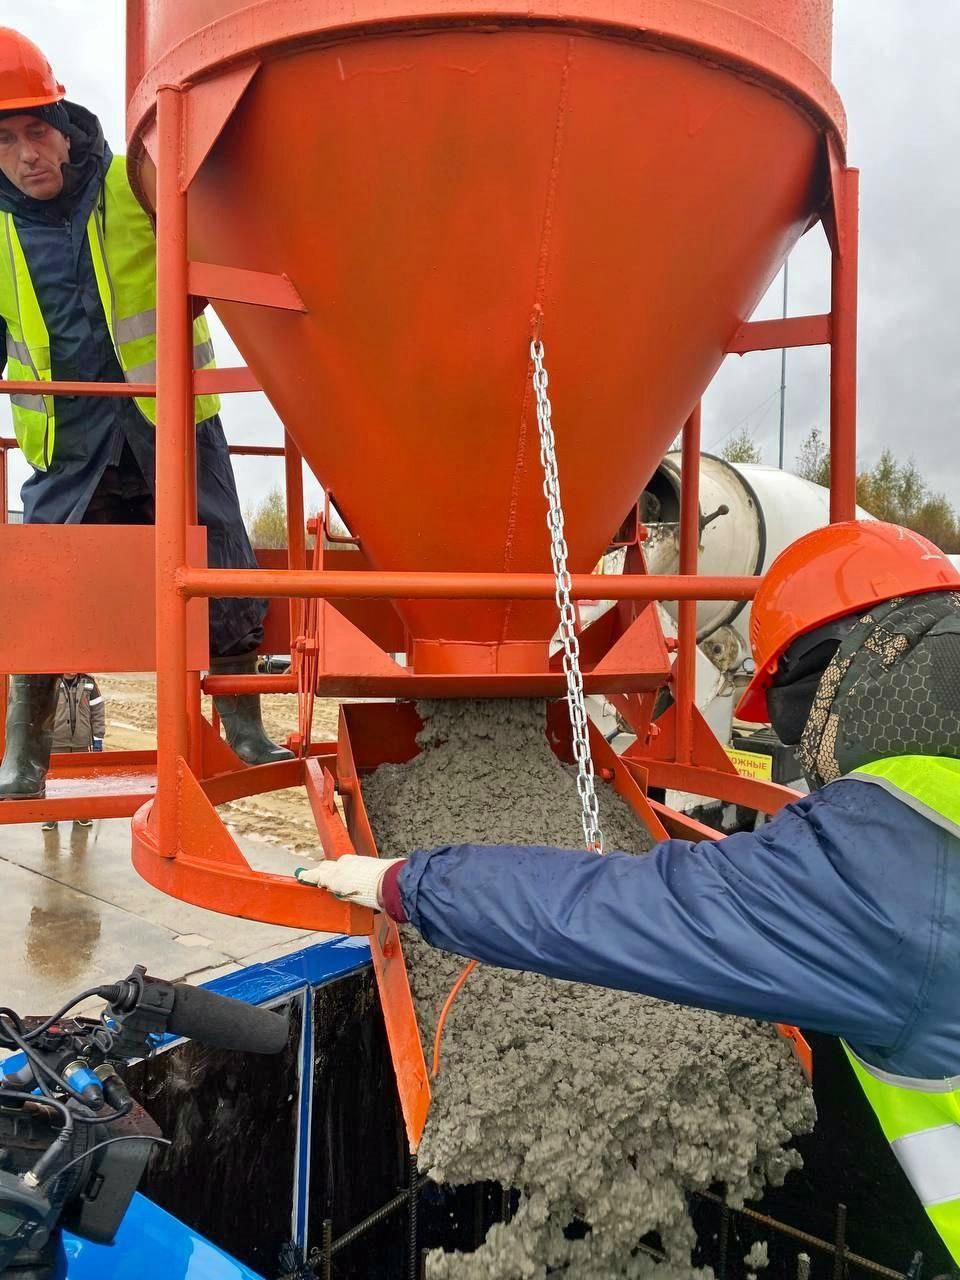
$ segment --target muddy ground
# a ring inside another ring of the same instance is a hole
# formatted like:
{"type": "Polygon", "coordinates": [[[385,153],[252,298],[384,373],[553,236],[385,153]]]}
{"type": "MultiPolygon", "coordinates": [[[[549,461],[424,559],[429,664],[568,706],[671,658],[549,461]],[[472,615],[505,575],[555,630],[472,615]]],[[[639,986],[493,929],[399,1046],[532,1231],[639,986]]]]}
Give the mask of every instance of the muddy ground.
{"type": "MultiPolygon", "coordinates": [[[[246,798],[221,807],[224,819],[236,832],[283,846],[294,852],[304,852],[316,849],[317,833],[303,788],[296,788],[246,798]]],[[[110,674],[98,678],[106,704],[107,734],[105,745],[108,750],[152,749],[156,743],[155,680],[152,675],[110,674]]],[[[297,700],[295,696],[280,695],[262,698],[264,725],[275,742],[282,743],[297,724],[297,700]]],[[[329,699],[317,699],[315,706],[313,736],[314,742],[331,741],[336,737],[339,702],[329,699]]],[[[210,715],[209,699],[204,698],[205,714],[210,715]]]]}

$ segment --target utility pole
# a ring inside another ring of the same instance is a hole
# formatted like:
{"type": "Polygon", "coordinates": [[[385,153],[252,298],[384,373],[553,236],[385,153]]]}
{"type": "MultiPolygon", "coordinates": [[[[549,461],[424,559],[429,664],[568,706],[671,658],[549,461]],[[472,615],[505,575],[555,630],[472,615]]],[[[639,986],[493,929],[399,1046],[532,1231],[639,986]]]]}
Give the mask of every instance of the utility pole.
{"type": "MultiPolygon", "coordinates": [[[[781,375],[779,425],[779,469],[784,470],[785,432],[785,405],[786,383],[786,367],[787,351],[785,347],[781,350],[781,375]]],[[[789,263],[787,258],[784,263],[783,272],[783,301],[782,316],[786,321],[788,308],[788,267],[789,263]]]]}

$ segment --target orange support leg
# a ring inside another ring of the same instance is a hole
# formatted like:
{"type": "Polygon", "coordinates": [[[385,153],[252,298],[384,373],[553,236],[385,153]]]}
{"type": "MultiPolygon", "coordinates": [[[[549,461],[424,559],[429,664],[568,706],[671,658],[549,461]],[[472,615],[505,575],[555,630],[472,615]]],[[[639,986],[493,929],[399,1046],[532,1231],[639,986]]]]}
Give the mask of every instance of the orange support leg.
{"type": "Polygon", "coordinates": [[[856,445],[858,248],[859,228],[859,170],[843,168],[833,174],[836,231],[832,262],[830,402],[830,520],[837,521],[854,519],[856,512],[856,445]]]}
{"type": "MultiPolygon", "coordinates": [[[[7,523],[9,506],[8,485],[8,466],[7,455],[8,441],[0,439],[0,525],[7,523]]],[[[0,758],[5,748],[5,735],[6,713],[8,690],[8,678],[5,674],[0,677],[0,758]]]]}
{"type": "MultiPolygon", "coordinates": [[[[306,566],[305,525],[302,456],[290,434],[285,431],[284,447],[288,568],[302,571],[306,566]]],[[[302,631],[302,602],[291,597],[289,604],[290,628],[290,654],[292,659],[295,641],[302,631]]]]}
{"type": "Polygon", "coordinates": [[[157,232],[157,400],[156,509],[156,572],[158,787],[156,806],[159,854],[174,857],[178,846],[179,761],[188,761],[186,600],[178,591],[177,576],[185,564],[187,512],[185,458],[188,451],[188,416],[192,428],[192,351],[188,294],[186,194],[180,189],[179,173],[183,122],[183,99],[178,87],[162,87],[157,96],[158,145],[157,232]]]}
{"type": "MultiPolygon", "coordinates": [[[[201,672],[190,668],[187,673],[187,707],[190,766],[196,776],[202,776],[204,732],[201,696],[201,672]]],[[[185,501],[188,524],[198,525],[197,433],[194,418],[192,394],[188,400],[185,463],[185,501]]]]}
{"type": "MultiPolygon", "coordinates": [[[[698,567],[700,530],[699,479],[701,435],[701,408],[698,404],[684,426],[682,440],[679,567],[681,575],[695,575],[698,567]]],[[[692,754],[692,714],[695,703],[696,683],[697,601],[689,598],[678,603],[678,637],[679,645],[674,671],[674,685],[677,761],[689,764],[692,754]]]]}

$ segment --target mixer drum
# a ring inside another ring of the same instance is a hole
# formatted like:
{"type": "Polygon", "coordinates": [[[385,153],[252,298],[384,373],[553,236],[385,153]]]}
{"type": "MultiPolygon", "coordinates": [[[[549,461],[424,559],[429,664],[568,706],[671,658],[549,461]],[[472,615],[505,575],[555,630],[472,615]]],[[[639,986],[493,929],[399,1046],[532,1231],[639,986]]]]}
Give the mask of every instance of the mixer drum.
{"type": "MultiPolygon", "coordinates": [[[[295,440],[378,569],[547,572],[550,562],[528,345],[541,315],[572,570],[589,572],[714,374],[735,331],[752,310],[824,199],[824,119],[775,86],[722,67],[692,48],[666,47],[557,21],[471,25],[464,14],[403,29],[348,29],[257,52],[262,64],[189,189],[190,254],[195,259],[289,276],[307,306],[306,315],[220,302],[216,309],[295,440]]],[[[414,640],[484,646],[545,644],[556,625],[552,603],[409,601],[399,606],[414,640]]],[[[442,662],[442,645],[421,644],[423,663],[442,662]]],[[[781,8],[829,16],[829,5],[783,4],[781,8]]],[[[205,0],[197,15],[238,7],[223,0],[205,0]]]]}

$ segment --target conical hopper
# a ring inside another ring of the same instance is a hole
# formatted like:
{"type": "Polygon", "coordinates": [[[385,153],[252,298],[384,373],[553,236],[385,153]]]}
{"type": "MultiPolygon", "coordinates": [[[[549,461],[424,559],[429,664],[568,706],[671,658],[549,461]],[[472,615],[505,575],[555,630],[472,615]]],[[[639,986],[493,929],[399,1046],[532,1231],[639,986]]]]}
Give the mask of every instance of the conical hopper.
{"type": "MultiPolygon", "coordinates": [[[[378,569],[547,572],[550,562],[528,344],[540,315],[549,372],[571,569],[589,572],[714,374],[733,334],[754,307],[823,200],[825,118],[813,99],[832,101],[826,76],[792,42],[797,25],[822,59],[829,40],[830,4],[673,5],[718,27],[712,49],[651,35],[643,23],[600,28],[523,8],[529,22],[484,22],[467,12],[417,22],[377,5],[375,30],[353,15],[344,29],[308,31],[310,13],[331,25],[328,6],[267,4],[206,0],[146,19],[141,107],[162,77],[215,74],[226,55],[257,57],[261,63],[190,187],[190,254],[196,260],[289,276],[308,308],[304,315],[238,304],[217,304],[218,312],[297,443],[378,569]],[[784,28],[773,32],[742,14],[766,8],[784,28]],[[787,65],[808,81],[799,88],[779,78],[787,65]],[[303,30],[279,41],[291,10],[303,30]],[[765,55],[782,70],[762,75],[757,62],[765,55]]],[[[541,652],[556,623],[552,604],[420,601],[399,603],[424,670],[469,662],[470,647],[506,645],[497,661],[523,669],[527,644],[541,652]]]]}

